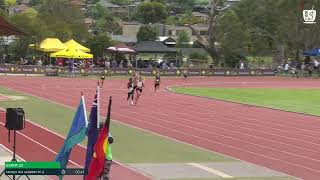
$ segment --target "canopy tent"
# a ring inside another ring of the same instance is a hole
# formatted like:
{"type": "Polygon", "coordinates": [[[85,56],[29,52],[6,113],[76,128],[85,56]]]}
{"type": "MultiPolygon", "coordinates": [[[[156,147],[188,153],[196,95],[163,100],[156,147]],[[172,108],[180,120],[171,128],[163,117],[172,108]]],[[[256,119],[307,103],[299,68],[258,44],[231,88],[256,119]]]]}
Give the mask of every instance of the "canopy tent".
{"type": "Polygon", "coordinates": [[[93,55],[88,53],[86,53],[80,50],[75,47],[71,47],[67,48],[61,51],[59,51],[55,53],[51,53],[50,56],[50,57],[59,58],[64,58],[81,59],[92,59],[93,57],[93,55]]]}
{"type": "Polygon", "coordinates": [[[131,48],[123,43],[118,43],[120,44],[117,44],[106,49],[107,52],[115,53],[130,54],[134,54],[137,52],[131,48]]]}
{"type": "Polygon", "coordinates": [[[29,48],[33,48],[39,50],[39,51],[48,52],[55,52],[63,50],[67,48],[59,39],[55,38],[47,38],[44,40],[39,44],[31,44],[30,43],[29,48]]]}
{"type": "Polygon", "coordinates": [[[320,56],[320,48],[316,48],[308,51],[303,52],[303,55],[306,56],[320,56]]]}
{"type": "Polygon", "coordinates": [[[25,35],[25,33],[19,30],[19,29],[12,25],[3,18],[5,17],[0,16],[0,36],[17,35],[25,35]]]}
{"type": "MultiPolygon", "coordinates": [[[[131,57],[136,55],[136,51],[131,48],[125,44],[123,43],[119,43],[106,49],[107,52],[110,53],[110,60],[112,55],[113,55],[113,59],[115,60],[116,59],[116,55],[119,54],[127,54],[129,55],[129,59],[131,59],[133,58],[131,57]]],[[[134,58],[135,60],[135,57],[134,58]]]]}
{"type": "Polygon", "coordinates": [[[82,45],[75,41],[75,40],[72,39],[68,41],[63,44],[67,47],[76,47],[76,49],[78,49],[84,52],[90,52],[90,49],[82,45]]]}

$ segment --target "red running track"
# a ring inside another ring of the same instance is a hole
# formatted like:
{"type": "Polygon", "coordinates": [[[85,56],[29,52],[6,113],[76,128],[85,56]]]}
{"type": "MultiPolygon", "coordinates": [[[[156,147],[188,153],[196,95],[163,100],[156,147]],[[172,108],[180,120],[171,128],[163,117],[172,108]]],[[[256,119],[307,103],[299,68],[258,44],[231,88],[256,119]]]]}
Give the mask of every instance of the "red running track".
{"type": "MultiPolygon", "coordinates": [[[[320,81],[309,79],[289,79],[270,77],[238,77],[234,78],[193,78],[186,81],[182,79],[162,79],[161,91],[154,97],[152,80],[147,80],[146,87],[137,107],[128,106],[126,102],[126,80],[107,80],[102,95],[103,115],[106,114],[108,96],[112,95],[114,100],[113,107],[113,119],[166,136],[207,149],[283,172],[293,176],[309,180],[318,180],[320,176],[320,125],[320,117],[287,112],[264,108],[208,99],[177,94],[166,91],[165,87],[173,85],[185,85],[219,87],[232,87],[279,88],[302,88],[307,89],[320,87],[320,81]]],[[[12,77],[6,77],[1,80],[0,85],[8,87],[70,106],[77,106],[80,93],[82,90],[89,101],[94,92],[96,81],[87,79],[40,78],[12,77]]],[[[87,103],[89,109],[90,103],[87,103]]]]}
{"type": "MultiPolygon", "coordinates": [[[[27,121],[25,130],[17,131],[17,146],[16,151],[17,155],[27,161],[52,161],[55,157],[61,146],[64,141],[64,138],[41,127],[27,121]]],[[[110,178],[114,180],[122,180],[126,179],[141,180],[148,180],[150,179],[140,174],[117,163],[113,163],[110,178]]],[[[72,167],[79,167],[84,165],[85,157],[85,149],[81,146],[77,145],[73,150],[68,164],[72,167]]],[[[7,142],[7,131],[4,126],[5,122],[5,113],[2,111],[0,111],[0,143],[12,151],[12,142],[11,144],[7,142]]],[[[78,176],[65,176],[64,179],[69,180],[80,180],[84,178],[78,176]]],[[[55,176],[52,176],[51,179],[59,179],[55,176]]]]}

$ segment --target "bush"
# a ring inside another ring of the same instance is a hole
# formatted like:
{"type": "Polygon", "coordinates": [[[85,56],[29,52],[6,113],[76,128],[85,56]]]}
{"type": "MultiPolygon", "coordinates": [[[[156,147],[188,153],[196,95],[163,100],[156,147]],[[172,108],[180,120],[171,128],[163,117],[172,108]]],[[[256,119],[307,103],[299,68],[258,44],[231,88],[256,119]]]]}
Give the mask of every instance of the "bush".
{"type": "Polygon", "coordinates": [[[189,57],[191,59],[204,60],[208,60],[208,58],[205,54],[201,54],[196,52],[194,52],[190,54],[189,57]]]}
{"type": "Polygon", "coordinates": [[[247,57],[247,61],[251,68],[261,68],[262,66],[266,67],[270,67],[273,63],[273,59],[272,57],[264,56],[254,56],[256,57],[249,56],[251,57],[247,57]]]}
{"type": "Polygon", "coordinates": [[[229,68],[237,68],[240,61],[246,61],[246,57],[242,55],[238,54],[236,54],[232,55],[226,56],[225,61],[225,66],[229,68]]]}

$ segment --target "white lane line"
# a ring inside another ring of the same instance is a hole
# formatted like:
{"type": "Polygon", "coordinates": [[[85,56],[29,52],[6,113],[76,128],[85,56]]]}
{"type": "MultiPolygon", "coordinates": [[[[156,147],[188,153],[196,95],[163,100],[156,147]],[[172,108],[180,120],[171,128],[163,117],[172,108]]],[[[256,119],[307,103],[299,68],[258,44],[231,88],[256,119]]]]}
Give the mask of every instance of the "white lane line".
{"type": "Polygon", "coordinates": [[[207,167],[200,164],[194,163],[188,163],[188,165],[201,169],[216,175],[221,177],[224,178],[233,178],[233,177],[218,170],[207,167]]]}
{"type": "MultiPolygon", "coordinates": [[[[23,136],[33,142],[37,144],[50,152],[56,155],[58,154],[58,153],[45,146],[38,142],[26,135],[20,132],[16,132],[19,134],[23,136]]],[[[75,165],[79,167],[82,167],[73,161],[71,160],[70,160],[68,161],[75,165]]],[[[0,123],[1,124],[4,126],[5,124],[1,122],[0,123]]]]}

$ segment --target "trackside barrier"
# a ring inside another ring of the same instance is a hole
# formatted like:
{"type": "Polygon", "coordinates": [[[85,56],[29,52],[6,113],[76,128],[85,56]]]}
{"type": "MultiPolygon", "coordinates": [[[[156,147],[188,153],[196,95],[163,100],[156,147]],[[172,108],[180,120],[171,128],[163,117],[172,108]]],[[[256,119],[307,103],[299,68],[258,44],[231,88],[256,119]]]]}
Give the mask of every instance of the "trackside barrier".
{"type": "MultiPolygon", "coordinates": [[[[188,74],[190,76],[275,76],[275,69],[242,69],[244,70],[236,69],[185,69],[181,68],[177,69],[166,69],[144,68],[136,68],[138,69],[130,68],[111,68],[95,67],[88,69],[78,67],[74,72],[75,74],[84,75],[96,75],[119,76],[124,76],[133,74],[134,72],[138,72],[144,76],[152,76],[159,72],[163,76],[180,76],[184,74],[188,74]]],[[[10,74],[20,74],[29,75],[34,74],[45,75],[49,76],[68,75],[69,71],[68,67],[50,66],[29,66],[7,65],[0,65],[0,73],[5,75],[10,74]]]]}

